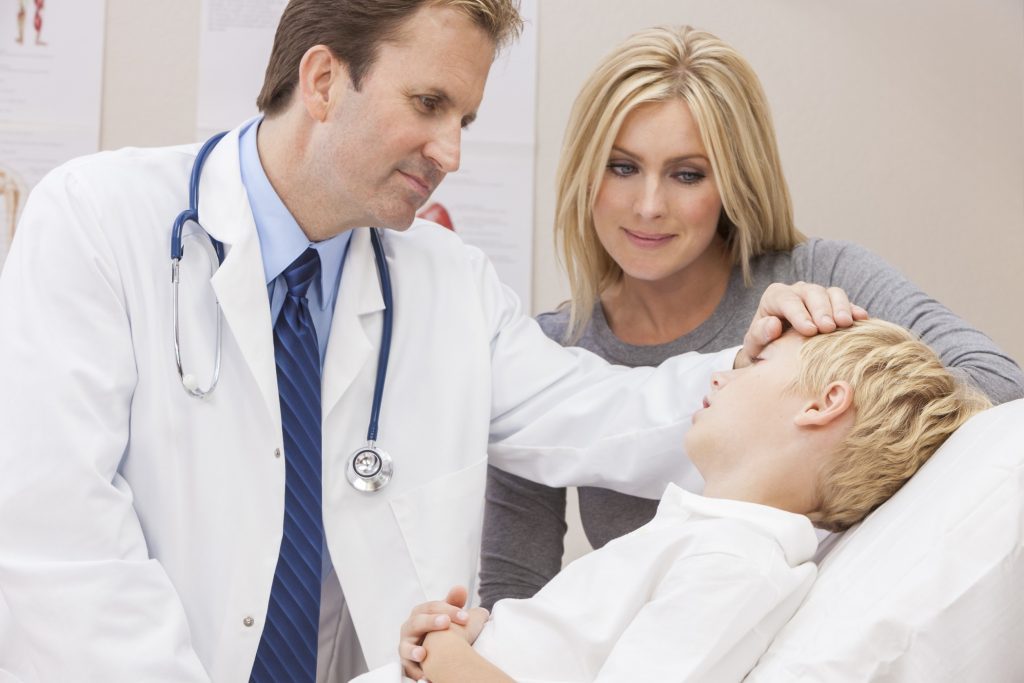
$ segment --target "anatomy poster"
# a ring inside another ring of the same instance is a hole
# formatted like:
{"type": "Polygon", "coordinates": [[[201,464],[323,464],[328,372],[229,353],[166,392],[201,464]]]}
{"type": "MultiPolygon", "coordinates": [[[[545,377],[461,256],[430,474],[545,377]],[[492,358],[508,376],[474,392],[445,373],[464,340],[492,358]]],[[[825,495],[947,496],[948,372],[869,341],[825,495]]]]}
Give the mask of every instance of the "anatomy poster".
{"type": "Polygon", "coordinates": [[[34,184],[52,168],[74,157],[98,151],[99,147],[105,0],[0,0],[0,269],[7,255],[26,196],[34,184]]]}
{"type": "MultiPolygon", "coordinates": [[[[523,0],[521,10],[526,23],[522,38],[498,58],[491,71],[479,117],[464,134],[460,172],[448,176],[422,210],[420,214],[455,231],[466,243],[479,247],[490,257],[502,281],[514,289],[528,310],[531,300],[537,32],[537,0],[523,0]]],[[[201,18],[197,128],[200,137],[233,127],[256,114],[255,99],[260,89],[276,26],[287,0],[203,0],[201,18]]]]}

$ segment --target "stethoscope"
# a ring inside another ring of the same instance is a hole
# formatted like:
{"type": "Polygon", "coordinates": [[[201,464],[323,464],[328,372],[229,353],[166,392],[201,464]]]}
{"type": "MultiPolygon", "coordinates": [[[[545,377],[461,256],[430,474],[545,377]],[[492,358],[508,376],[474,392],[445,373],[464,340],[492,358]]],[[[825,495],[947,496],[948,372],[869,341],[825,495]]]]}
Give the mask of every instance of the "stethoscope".
{"type": "MultiPolygon", "coordinates": [[[[372,228],[370,233],[384,306],[380,349],[366,444],[350,455],[346,464],[346,475],[350,484],[359,491],[371,492],[379,490],[390,482],[395,468],[391,456],[377,445],[379,415],[381,409],[392,335],[394,306],[390,276],[378,229],[372,228]]],[[[189,207],[180,213],[174,221],[171,232],[172,306],[175,363],[183,389],[190,397],[203,400],[214,391],[220,377],[222,342],[222,310],[217,300],[216,346],[211,381],[206,389],[201,388],[194,375],[185,373],[181,356],[179,302],[180,262],[183,256],[183,231],[186,223],[192,222],[205,232],[198,218],[198,195],[201,170],[210,152],[227,132],[223,132],[213,136],[202,145],[192,167],[189,189],[189,207]]],[[[218,266],[224,262],[225,251],[222,243],[207,233],[218,260],[218,266]]]]}

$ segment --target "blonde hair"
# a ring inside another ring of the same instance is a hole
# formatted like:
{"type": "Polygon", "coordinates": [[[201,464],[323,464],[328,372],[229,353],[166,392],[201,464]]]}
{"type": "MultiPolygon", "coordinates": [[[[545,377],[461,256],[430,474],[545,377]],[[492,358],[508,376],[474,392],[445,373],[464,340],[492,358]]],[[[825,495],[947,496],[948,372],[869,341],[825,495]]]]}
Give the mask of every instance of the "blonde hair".
{"type": "Polygon", "coordinates": [[[807,339],[800,350],[801,366],[795,385],[799,392],[815,395],[834,381],[849,381],[854,391],[855,422],[847,436],[826,464],[820,478],[820,509],[813,517],[817,526],[839,532],[858,522],[893,495],[918,470],[957,428],[975,414],[991,405],[987,398],[953,374],[929,347],[900,326],[879,320],[856,322],[852,327],[807,339]]]}
{"type": "Polygon", "coordinates": [[[727,44],[709,33],[684,26],[652,28],[633,35],[603,60],[587,80],[575,102],[566,131],[557,177],[555,234],[569,278],[572,295],[566,341],[575,341],[589,321],[600,292],[621,279],[622,272],[597,239],[591,214],[613,143],[626,117],[641,104],[682,99],[698,124],[724,208],[718,225],[734,264],[741,267],[745,283],[750,284],[750,258],[767,251],[789,250],[806,238],[794,227],[790,197],[781,166],[769,107],[757,76],[746,60],[727,44]]]}

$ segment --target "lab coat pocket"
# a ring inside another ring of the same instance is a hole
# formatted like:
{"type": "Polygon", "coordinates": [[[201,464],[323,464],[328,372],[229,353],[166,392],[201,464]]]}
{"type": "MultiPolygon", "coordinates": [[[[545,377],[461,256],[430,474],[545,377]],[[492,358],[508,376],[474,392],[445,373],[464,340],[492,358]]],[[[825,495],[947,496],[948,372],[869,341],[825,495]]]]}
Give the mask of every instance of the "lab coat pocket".
{"type": "Polygon", "coordinates": [[[443,599],[449,588],[457,584],[467,585],[471,596],[475,596],[484,500],[487,460],[485,456],[470,466],[435,479],[390,501],[391,508],[401,531],[425,595],[429,599],[443,599]]]}

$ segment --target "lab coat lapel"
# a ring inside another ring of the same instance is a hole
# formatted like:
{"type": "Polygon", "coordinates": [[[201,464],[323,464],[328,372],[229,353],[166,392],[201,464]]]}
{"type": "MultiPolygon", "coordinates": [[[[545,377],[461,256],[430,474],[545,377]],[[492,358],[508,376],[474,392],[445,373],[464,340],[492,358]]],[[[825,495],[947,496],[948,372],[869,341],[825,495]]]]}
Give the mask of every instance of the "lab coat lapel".
{"type": "Polygon", "coordinates": [[[379,348],[379,340],[370,340],[365,327],[371,314],[378,313],[384,309],[370,236],[370,228],[359,228],[353,232],[342,275],[339,294],[332,321],[331,332],[324,365],[322,398],[323,416],[326,418],[366,363],[377,355],[373,352],[379,348]]]}
{"type": "Polygon", "coordinates": [[[224,243],[227,253],[224,261],[210,280],[228,327],[256,381],[271,417],[279,429],[280,409],[277,389],[276,368],[269,303],[258,236],[247,195],[241,180],[239,165],[238,129],[227,135],[211,153],[204,167],[200,187],[199,215],[203,226],[210,235],[224,243]]]}

